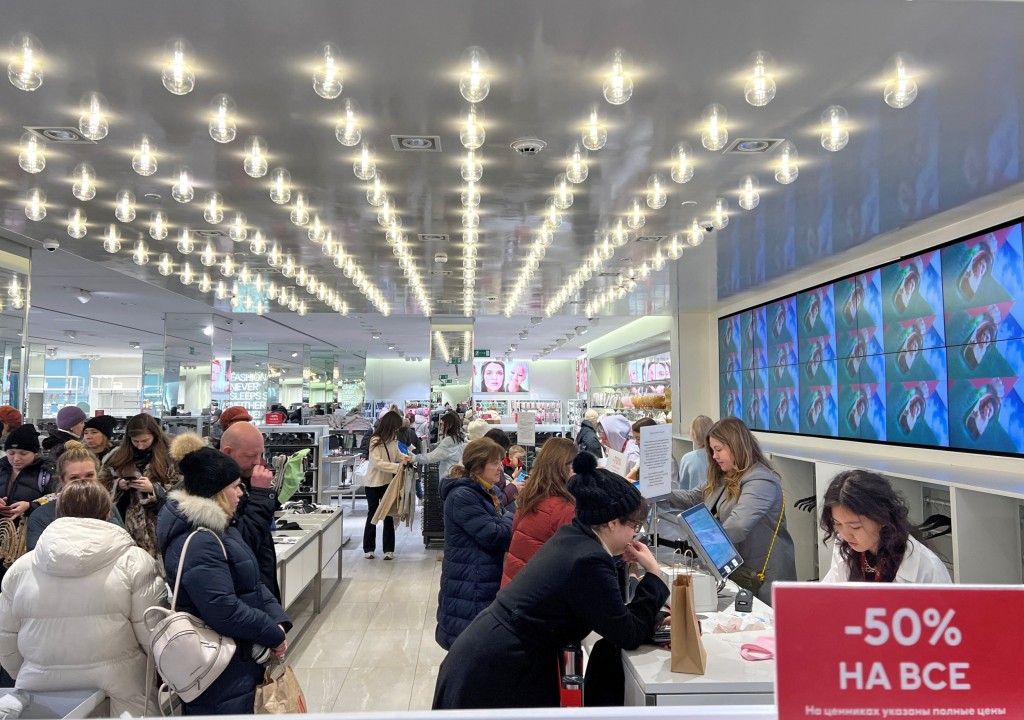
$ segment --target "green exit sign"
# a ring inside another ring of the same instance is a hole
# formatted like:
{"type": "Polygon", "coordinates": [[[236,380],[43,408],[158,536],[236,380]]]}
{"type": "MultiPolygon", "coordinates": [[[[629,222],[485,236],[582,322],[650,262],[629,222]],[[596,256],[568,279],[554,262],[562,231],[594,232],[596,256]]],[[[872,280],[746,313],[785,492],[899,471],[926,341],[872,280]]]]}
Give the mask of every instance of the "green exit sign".
{"type": "Polygon", "coordinates": [[[449,375],[445,374],[443,374],[439,376],[440,378],[440,380],[447,380],[449,379],[449,375]]]}
{"type": "Polygon", "coordinates": [[[474,358],[490,358],[490,349],[474,349],[474,358]]]}
{"type": "Polygon", "coordinates": [[[451,364],[458,366],[458,365],[462,364],[463,360],[463,358],[459,357],[453,357],[455,356],[451,357],[451,364]]]}

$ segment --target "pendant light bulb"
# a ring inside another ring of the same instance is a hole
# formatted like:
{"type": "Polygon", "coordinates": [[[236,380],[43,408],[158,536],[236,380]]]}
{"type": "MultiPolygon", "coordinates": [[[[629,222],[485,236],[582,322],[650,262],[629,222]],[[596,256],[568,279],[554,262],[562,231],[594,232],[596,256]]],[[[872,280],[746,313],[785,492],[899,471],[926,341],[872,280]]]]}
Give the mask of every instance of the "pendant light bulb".
{"type": "Polygon", "coordinates": [[[727,127],[727,112],[722,105],[715,103],[708,106],[702,114],[703,127],[701,133],[702,145],[707,149],[713,151],[721,150],[728,143],[729,135],[727,127]]]}
{"type": "Polygon", "coordinates": [[[162,211],[156,211],[151,214],[149,233],[154,240],[164,240],[168,235],[168,224],[166,214],[162,211]]]}
{"type": "Polygon", "coordinates": [[[685,142],[681,142],[674,147],[672,153],[672,164],[670,173],[673,181],[680,184],[687,183],[693,178],[694,172],[694,168],[692,160],[693,152],[691,146],[685,142]]]}
{"type": "Polygon", "coordinates": [[[574,199],[572,185],[564,173],[557,176],[555,180],[555,187],[552,202],[558,209],[565,210],[572,206],[574,199]]]}
{"type": "Polygon", "coordinates": [[[477,46],[471,46],[463,53],[461,64],[464,69],[460,78],[459,89],[463,98],[471,103],[481,102],[487,97],[490,87],[488,76],[489,64],[489,57],[485,50],[477,46]]]}
{"type": "Polygon", "coordinates": [[[143,266],[149,262],[149,250],[145,241],[140,239],[135,244],[132,254],[132,260],[136,265],[143,266]]]}
{"type": "Polygon", "coordinates": [[[38,222],[45,218],[47,213],[46,206],[46,193],[37,187],[29,190],[26,196],[25,213],[27,218],[32,221],[38,222]]]}
{"type": "Polygon", "coordinates": [[[223,277],[232,277],[235,271],[235,265],[233,257],[231,253],[225,253],[220,266],[220,272],[223,277]]]}
{"type": "Polygon", "coordinates": [[[90,93],[83,98],[81,106],[81,114],[79,120],[79,131],[89,140],[98,141],[103,139],[107,136],[109,129],[106,101],[100,93],[90,93]]]}
{"type": "Polygon", "coordinates": [[[335,130],[336,138],[341,145],[348,147],[353,147],[359,144],[362,137],[361,124],[358,104],[350,98],[344,99],[344,114],[337,124],[335,130]]]}
{"type": "Polygon", "coordinates": [[[276,204],[282,205],[288,203],[291,199],[291,176],[288,170],[284,168],[276,168],[271,174],[270,199],[276,204]]]}
{"type": "Polygon", "coordinates": [[[168,43],[165,53],[165,61],[161,76],[162,83],[166,90],[176,95],[185,95],[192,91],[195,85],[195,74],[192,62],[192,49],[186,41],[177,38],[168,43]]]}
{"type": "Polygon", "coordinates": [[[212,289],[212,280],[209,274],[204,272],[200,277],[197,286],[200,291],[204,293],[209,293],[212,289]]]}
{"type": "Polygon", "coordinates": [[[367,181],[372,179],[376,171],[374,155],[372,149],[367,143],[363,143],[360,148],[359,154],[353,164],[353,171],[356,177],[361,180],[367,181]]]}
{"type": "Polygon", "coordinates": [[[298,191],[295,195],[295,200],[290,213],[290,219],[292,223],[298,226],[305,226],[309,221],[309,213],[304,193],[298,191]]]}
{"type": "Polygon", "coordinates": [[[85,201],[90,201],[96,196],[96,176],[92,167],[84,162],[75,167],[73,174],[73,185],[72,190],[73,194],[78,200],[85,201]]]}
{"type": "Polygon", "coordinates": [[[217,263],[217,257],[215,248],[211,240],[208,240],[205,245],[203,250],[200,255],[200,261],[203,266],[210,267],[217,263]]]}
{"type": "Polygon", "coordinates": [[[160,255],[158,263],[158,272],[165,277],[174,273],[174,265],[172,257],[169,253],[165,252],[160,255]]]}
{"type": "Polygon", "coordinates": [[[466,156],[461,165],[461,174],[464,181],[474,180],[479,181],[482,177],[483,170],[481,161],[475,156],[475,151],[471,150],[466,152],[466,156]]]}
{"type": "Polygon", "coordinates": [[[667,204],[667,194],[664,188],[664,181],[660,175],[654,174],[649,177],[647,183],[646,204],[652,209],[660,209],[667,204]]]}
{"type": "Polygon", "coordinates": [[[312,222],[310,224],[307,234],[308,239],[313,242],[319,244],[323,242],[327,231],[321,221],[318,214],[313,216],[312,222]]]}
{"type": "Polygon", "coordinates": [[[837,152],[843,149],[849,141],[848,120],[847,111],[842,106],[832,105],[823,112],[821,118],[821,143],[823,148],[831,152],[837,152]]]}
{"type": "Polygon", "coordinates": [[[195,247],[192,232],[187,224],[181,230],[176,247],[181,254],[191,254],[194,250],[195,247]]]}
{"type": "Polygon", "coordinates": [[[188,203],[194,198],[194,191],[192,178],[190,170],[184,166],[180,166],[176,171],[176,181],[172,186],[171,193],[174,200],[180,203],[188,203]]]}
{"type": "Polygon", "coordinates": [[[666,252],[667,257],[672,260],[677,260],[682,257],[684,250],[684,242],[679,233],[675,233],[670,237],[666,252]]]}
{"type": "Polygon", "coordinates": [[[133,171],[142,176],[151,176],[158,170],[157,149],[151,138],[143,134],[133,146],[132,165],[133,171]]]}
{"type": "Polygon", "coordinates": [[[114,254],[121,250],[121,238],[120,231],[116,225],[110,224],[103,235],[103,249],[110,254],[114,254]]]}
{"type": "Polygon", "coordinates": [[[46,167],[45,149],[45,145],[41,144],[36,136],[33,133],[29,132],[22,135],[20,143],[20,149],[18,161],[21,169],[28,173],[33,174],[41,172],[46,167]]]}
{"type": "Polygon", "coordinates": [[[319,60],[312,77],[313,87],[317,95],[325,99],[335,99],[341,94],[343,87],[341,68],[339,64],[340,57],[337,47],[331,43],[323,43],[319,49],[319,60]]]}
{"type": "Polygon", "coordinates": [[[190,285],[194,280],[194,273],[190,264],[187,260],[182,265],[179,277],[180,282],[184,285],[190,285]]]}
{"type": "Polygon", "coordinates": [[[632,203],[627,219],[627,226],[633,230],[638,230],[644,227],[646,221],[641,202],[636,198],[632,203]]]}
{"type": "Polygon", "coordinates": [[[575,144],[567,154],[566,177],[569,181],[575,184],[581,183],[586,180],[589,171],[587,163],[588,151],[579,144],[575,144]]]}
{"type": "Polygon", "coordinates": [[[470,150],[475,150],[481,147],[485,141],[486,133],[481,121],[481,113],[478,112],[476,106],[471,104],[467,112],[459,134],[460,141],[465,149],[470,150]]]}
{"type": "Polygon", "coordinates": [[[116,196],[116,200],[115,217],[120,221],[126,223],[133,221],[136,217],[135,198],[134,194],[129,190],[120,190],[116,196]]]}
{"type": "Polygon", "coordinates": [[[633,91],[633,83],[630,73],[626,72],[624,65],[624,56],[622,52],[617,50],[613,56],[611,71],[603,84],[603,93],[607,102],[614,105],[622,105],[631,98],[633,91]]]}
{"type": "Polygon", "coordinates": [[[19,34],[12,40],[9,55],[11,59],[8,65],[8,78],[12,85],[21,90],[28,92],[36,91],[42,84],[44,79],[43,68],[43,48],[41,44],[34,36],[27,34],[19,34]]]}
{"type": "Polygon", "coordinates": [[[729,222],[729,204],[726,198],[717,198],[712,201],[709,211],[710,221],[711,226],[716,230],[721,230],[728,226],[729,222]]]}
{"type": "Polygon", "coordinates": [[[757,107],[763,107],[774,99],[776,92],[776,84],[771,71],[773,60],[769,54],[764,52],[760,52],[755,55],[752,74],[746,82],[744,94],[748,104],[757,107]]]}
{"type": "Polygon", "coordinates": [[[479,189],[476,185],[475,181],[468,181],[464,187],[461,194],[461,203],[464,208],[474,208],[479,206],[481,199],[481,195],[479,189]]]}
{"type": "Polygon", "coordinates": [[[687,243],[692,246],[696,247],[702,244],[704,240],[704,232],[698,220],[694,219],[691,223],[691,225],[687,234],[687,243]]]}
{"type": "Polygon", "coordinates": [[[78,239],[84,237],[87,233],[87,219],[86,214],[80,209],[76,208],[68,212],[68,218],[67,233],[71,238],[78,239]]]}
{"type": "Polygon", "coordinates": [[[380,207],[386,202],[388,198],[386,190],[386,176],[382,173],[376,172],[371,180],[366,193],[367,200],[370,205],[374,207],[380,207]]]}
{"type": "Polygon", "coordinates": [[[748,211],[756,208],[759,203],[759,184],[757,179],[753,176],[748,175],[740,182],[740,198],[738,203],[741,208],[748,211]]]}
{"type": "Polygon", "coordinates": [[[231,221],[228,232],[230,239],[235,242],[241,242],[247,239],[247,229],[246,225],[247,219],[244,213],[240,212],[236,212],[231,221]]]}
{"type": "Polygon", "coordinates": [[[236,136],[236,104],[231,97],[225,94],[216,95],[211,103],[209,118],[209,134],[214,141],[224,144],[233,141],[236,136]]]}
{"type": "Polygon", "coordinates": [[[264,255],[267,251],[267,246],[262,231],[256,230],[253,234],[250,244],[250,251],[257,255],[264,255]]]}
{"type": "Polygon", "coordinates": [[[781,184],[787,185],[793,182],[797,179],[799,172],[799,159],[797,150],[791,141],[785,141],[780,148],[779,160],[775,173],[775,180],[781,184]]]}
{"type": "Polygon", "coordinates": [[[606,145],[608,137],[606,126],[600,120],[597,107],[591,109],[589,120],[585,128],[582,133],[582,142],[585,148],[592,151],[596,151],[601,149],[606,145]]]}
{"type": "Polygon", "coordinates": [[[883,97],[886,104],[897,109],[903,109],[913,103],[917,96],[918,88],[911,72],[912,59],[907,54],[898,54],[892,60],[892,71],[883,91],[883,97]]]}
{"type": "Polygon", "coordinates": [[[253,136],[246,142],[246,154],[243,163],[244,172],[251,177],[256,178],[260,178],[266,175],[268,169],[267,152],[267,145],[265,140],[259,136],[253,136]]]}
{"type": "Polygon", "coordinates": [[[624,225],[621,217],[617,222],[617,223],[610,236],[611,242],[614,247],[621,247],[627,244],[629,240],[629,235],[628,231],[624,225]]]}

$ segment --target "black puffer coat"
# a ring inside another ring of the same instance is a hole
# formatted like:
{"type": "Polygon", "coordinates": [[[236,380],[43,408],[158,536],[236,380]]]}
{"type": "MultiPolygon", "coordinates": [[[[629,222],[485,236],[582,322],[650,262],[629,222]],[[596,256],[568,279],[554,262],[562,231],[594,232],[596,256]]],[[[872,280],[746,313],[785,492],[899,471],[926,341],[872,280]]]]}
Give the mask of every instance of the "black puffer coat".
{"type": "Polygon", "coordinates": [[[256,644],[273,648],[285,640],[285,631],[292,626],[281,606],[260,580],[259,568],[252,551],[216,501],[188,494],[181,488],[170,493],[158,516],[157,537],[169,581],[173,584],[184,543],[192,531],[199,527],[211,528],[220,536],[227,552],[226,560],[220,545],[209,533],[200,533],[190,543],[184,566],[177,608],[195,614],[217,631],[236,640],[237,650],[223,673],[196,701],[184,704],[184,713],[190,715],[247,715],[253,712],[256,688],[263,675],[263,668],[252,658],[252,646],[256,644]]]}
{"type": "Polygon", "coordinates": [[[575,440],[577,445],[580,450],[592,453],[599,458],[603,457],[603,451],[599,436],[593,424],[588,420],[583,420],[575,440]]]}

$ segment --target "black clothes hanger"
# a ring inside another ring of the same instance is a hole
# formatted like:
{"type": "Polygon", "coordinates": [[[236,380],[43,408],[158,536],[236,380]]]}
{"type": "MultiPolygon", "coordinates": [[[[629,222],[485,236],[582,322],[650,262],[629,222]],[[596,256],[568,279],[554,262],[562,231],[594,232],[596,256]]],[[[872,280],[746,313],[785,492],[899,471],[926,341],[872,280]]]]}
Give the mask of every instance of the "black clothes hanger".
{"type": "Polygon", "coordinates": [[[948,516],[940,514],[933,514],[924,520],[918,527],[918,528],[922,533],[936,529],[940,527],[951,527],[951,518],[948,516]]]}
{"type": "Polygon", "coordinates": [[[816,506],[816,497],[812,495],[805,498],[799,499],[794,502],[794,508],[808,512],[812,512],[816,506]]]}

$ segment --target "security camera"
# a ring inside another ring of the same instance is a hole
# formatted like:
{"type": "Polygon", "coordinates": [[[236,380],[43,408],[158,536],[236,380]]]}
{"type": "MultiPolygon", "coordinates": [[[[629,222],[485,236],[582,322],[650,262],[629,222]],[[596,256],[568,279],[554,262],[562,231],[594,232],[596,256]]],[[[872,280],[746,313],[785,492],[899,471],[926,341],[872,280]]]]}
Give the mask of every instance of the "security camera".
{"type": "Polygon", "coordinates": [[[45,250],[52,253],[53,252],[60,248],[60,242],[54,239],[48,239],[43,241],[42,245],[45,250]]]}
{"type": "Polygon", "coordinates": [[[710,223],[705,223],[703,226],[703,230],[708,233],[713,232],[714,228],[712,224],[710,223]]]}

